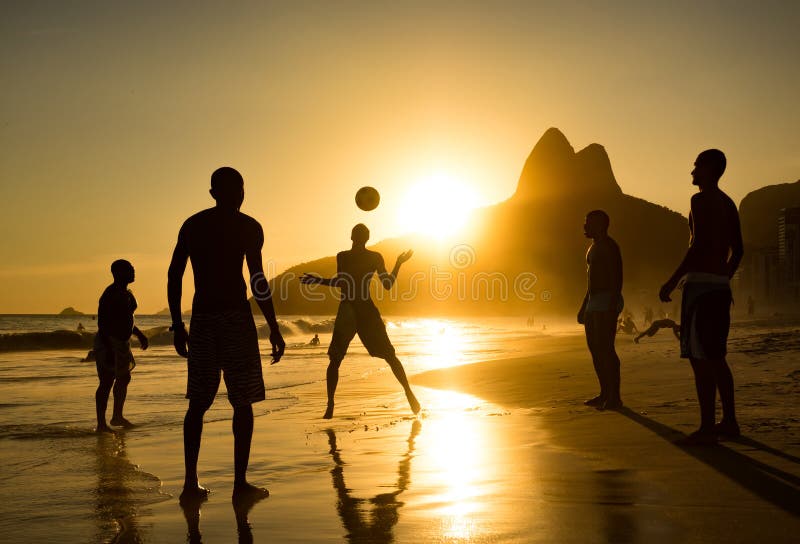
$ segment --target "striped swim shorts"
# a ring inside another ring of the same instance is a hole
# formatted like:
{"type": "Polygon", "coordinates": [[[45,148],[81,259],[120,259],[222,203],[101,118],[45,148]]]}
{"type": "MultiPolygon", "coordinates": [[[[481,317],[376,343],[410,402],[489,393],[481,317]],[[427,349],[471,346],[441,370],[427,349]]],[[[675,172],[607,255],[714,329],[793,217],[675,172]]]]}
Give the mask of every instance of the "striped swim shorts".
{"type": "Polygon", "coordinates": [[[256,403],[265,399],[265,392],[258,339],[255,323],[251,311],[236,311],[202,314],[192,314],[189,336],[188,377],[186,399],[213,400],[219,388],[221,373],[224,378],[229,402],[234,406],[256,403]]]}

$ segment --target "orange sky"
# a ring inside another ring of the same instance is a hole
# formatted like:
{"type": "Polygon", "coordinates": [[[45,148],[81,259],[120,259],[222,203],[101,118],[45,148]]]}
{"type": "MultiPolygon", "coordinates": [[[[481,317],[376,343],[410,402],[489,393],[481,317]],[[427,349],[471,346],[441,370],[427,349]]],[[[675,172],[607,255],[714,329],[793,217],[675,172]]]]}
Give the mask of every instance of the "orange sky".
{"type": "Polygon", "coordinates": [[[558,126],[578,149],[596,141],[606,146],[622,190],[685,213],[692,190],[688,171],[698,150],[716,146],[728,153],[729,169],[721,184],[737,202],[753,188],[800,178],[799,113],[797,105],[800,11],[797,3],[760,3],[728,10],[733,3],[690,3],[643,7],[641,2],[584,2],[567,8],[557,3],[316,2],[180,3],[22,2],[5,7],[0,27],[3,114],[0,120],[0,226],[5,237],[0,247],[0,312],[56,312],[68,305],[94,313],[99,294],[110,279],[108,266],[114,258],[127,257],[137,268],[136,292],[142,313],[165,308],[166,267],[179,225],[188,215],[213,204],[207,192],[210,173],[221,164],[237,167],[246,179],[245,211],[262,222],[266,235],[264,252],[274,271],[346,248],[351,225],[362,220],[370,225],[374,241],[408,231],[414,220],[397,212],[409,188],[437,173],[471,186],[482,204],[510,197],[526,155],[547,127],[558,126]],[[362,185],[376,185],[383,197],[381,208],[367,215],[352,204],[353,192],[362,185]]]}

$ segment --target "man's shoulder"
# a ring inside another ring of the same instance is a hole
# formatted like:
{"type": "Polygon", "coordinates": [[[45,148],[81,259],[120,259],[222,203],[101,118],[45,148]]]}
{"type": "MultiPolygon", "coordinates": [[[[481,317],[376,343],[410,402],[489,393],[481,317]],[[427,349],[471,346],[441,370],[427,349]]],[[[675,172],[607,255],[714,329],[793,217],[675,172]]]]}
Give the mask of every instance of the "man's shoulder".
{"type": "Polygon", "coordinates": [[[242,212],[238,212],[237,216],[242,223],[250,227],[260,229],[261,227],[260,223],[254,218],[242,212]]]}
{"type": "Polygon", "coordinates": [[[193,228],[197,225],[205,223],[210,220],[213,213],[213,208],[209,208],[196,213],[191,216],[185,220],[182,226],[182,230],[193,228]]]}
{"type": "Polygon", "coordinates": [[[102,294],[100,298],[100,304],[113,302],[119,299],[125,299],[129,296],[133,296],[131,291],[127,289],[122,289],[113,283],[106,287],[102,294]]]}
{"type": "Polygon", "coordinates": [[[701,204],[713,202],[722,202],[726,205],[736,207],[734,202],[727,193],[717,188],[718,189],[710,190],[700,191],[692,195],[691,200],[692,204],[701,204]]]}

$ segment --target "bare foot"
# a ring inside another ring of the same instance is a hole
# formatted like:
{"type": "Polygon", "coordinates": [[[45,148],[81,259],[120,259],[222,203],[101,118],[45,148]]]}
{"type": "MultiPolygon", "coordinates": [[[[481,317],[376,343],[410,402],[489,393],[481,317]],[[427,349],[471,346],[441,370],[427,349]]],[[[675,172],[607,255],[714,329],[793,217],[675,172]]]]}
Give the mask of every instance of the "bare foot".
{"type": "Polygon", "coordinates": [[[718,441],[715,432],[701,429],[701,430],[696,431],[685,437],[676,441],[675,444],[681,446],[712,446],[717,445],[718,441]]]}
{"type": "Polygon", "coordinates": [[[605,401],[600,405],[596,408],[601,411],[610,410],[620,410],[623,406],[621,399],[610,399],[605,401]]]}
{"type": "Polygon", "coordinates": [[[583,405],[590,406],[600,406],[604,404],[605,400],[602,396],[599,395],[591,399],[584,401],[583,405]]]}
{"type": "Polygon", "coordinates": [[[124,428],[133,428],[135,425],[131,422],[122,416],[114,416],[110,421],[111,425],[120,426],[124,428]]]}
{"type": "Polygon", "coordinates": [[[96,432],[99,433],[109,433],[114,434],[114,430],[110,428],[107,424],[103,423],[105,424],[99,425],[96,428],[96,432]]]}
{"type": "Polygon", "coordinates": [[[418,414],[419,413],[421,408],[420,404],[416,398],[412,393],[408,398],[409,404],[411,409],[414,414],[418,414]]]}
{"type": "Polygon", "coordinates": [[[195,486],[189,485],[190,486],[185,485],[179,499],[180,504],[198,503],[207,500],[210,490],[204,488],[198,484],[193,485],[195,486]]]}
{"type": "Polygon", "coordinates": [[[326,411],[323,416],[323,419],[332,419],[333,416],[334,406],[333,404],[328,404],[326,411]]]}
{"type": "Polygon", "coordinates": [[[723,420],[716,424],[714,428],[715,432],[719,435],[728,438],[738,438],[741,434],[740,428],[737,422],[723,419],[723,420]]]}
{"type": "Polygon", "coordinates": [[[265,488],[257,487],[247,482],[240,484],[234,484],[233,495],[232,497],[234,501],[247,501],[254,502],[269,497],[269,491],[265,488]]]}

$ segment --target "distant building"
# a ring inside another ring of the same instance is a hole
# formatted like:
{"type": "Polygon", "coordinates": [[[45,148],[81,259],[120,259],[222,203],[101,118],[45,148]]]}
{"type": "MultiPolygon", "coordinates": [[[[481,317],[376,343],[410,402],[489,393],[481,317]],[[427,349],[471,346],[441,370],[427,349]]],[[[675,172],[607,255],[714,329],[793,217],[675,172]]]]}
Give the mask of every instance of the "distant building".
{"type": "Polygon", "coordinates": [[[778,220],[778,264],[782,289],[786,302],[800,302],[800,207],[784,208],[780,210],[778,220]]]}

